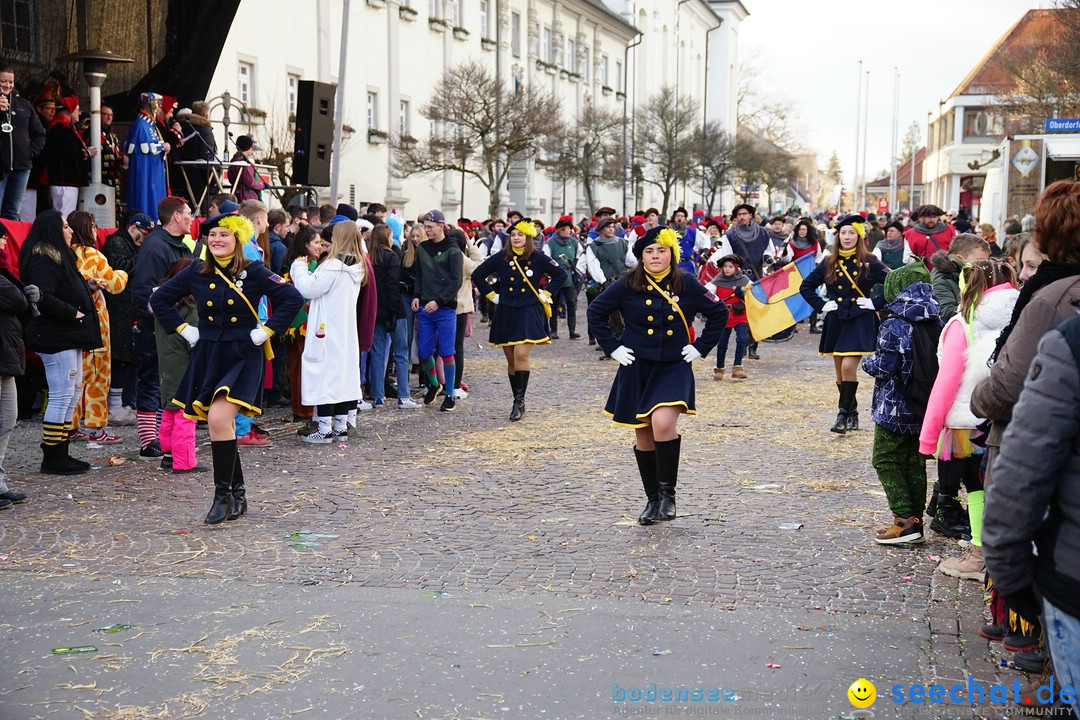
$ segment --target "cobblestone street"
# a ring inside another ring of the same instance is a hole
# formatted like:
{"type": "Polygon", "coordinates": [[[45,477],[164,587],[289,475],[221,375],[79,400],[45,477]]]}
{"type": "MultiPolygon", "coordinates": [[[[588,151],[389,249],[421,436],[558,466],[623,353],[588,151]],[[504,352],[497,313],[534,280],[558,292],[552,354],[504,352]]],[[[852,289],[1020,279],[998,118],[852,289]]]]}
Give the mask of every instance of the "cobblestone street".
{"type": "MultiPolygon", "coordinates": [[[[210,474],[176,476],[135,460],[70,479],[36,474],[40,425],[20,422],[7,459],[13,488],[29,493],[31,501],[0,514],[0,568],[8,601],[1,619],[0,662],[10,672],[0,695],[0,718],[307,717],[467,718],[608,717],[631,711],[612,701],[612,684],[733,686],[741,699],[713,709],[734,717],[835,717],[852,712],[846,687],[862,676],[878,685],[873,717],[1004,717],[1004,706],[897,706],[887,699],[893,684],[1012,681],[1021,674],[1000,666],[1000,650],[977,635],[983,616],[981,585],[932,572],[956,545],[932,533],[923,546],[883,548],[871,538],[890,516],[871,464],[870,381],[859,386],[863,430],[843,437],[828,433],[837,406],[830,359],[819,358],[805,327],[787,344],[761,344],[761,361],[746,361],[749,381],[712,381],[712,356],[696,364],[698,415],[679,423],[684,436],[677,521],[644,528],[633,522],[644,503],[631,449],[632,432],[615,427],[599,412],[616,368],[582,341],[561,340],[535,353],[527,416],[509,424],[510,395],[500,352],[476,346],[488,330],[480,323],[465,352],[469,397],[452,413],[383,409],[363,414],[348,447],[303,445],[280,409],[259,421],[274,439],[270,449],[242,448],[251,510],[243,519],[211,528],[201,525],[212,494],[210,474]],[[93,644],[100,652],[74,657],[53,656],[51,648],[93,644]],[[92,632],[116,622],[135,626],[116,635],[92,632]]],[[[134,428],[123,428],[124,446],[72,453],[102,466],[112,450],[135,457],[134,428]]]]}

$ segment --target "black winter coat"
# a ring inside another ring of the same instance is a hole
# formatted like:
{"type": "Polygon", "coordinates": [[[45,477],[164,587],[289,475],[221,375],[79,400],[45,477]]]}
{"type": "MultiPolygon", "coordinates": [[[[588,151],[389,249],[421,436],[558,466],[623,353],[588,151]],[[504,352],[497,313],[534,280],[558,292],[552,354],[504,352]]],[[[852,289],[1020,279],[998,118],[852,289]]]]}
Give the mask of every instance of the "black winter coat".
{"type": "Polygon", "coordinates": [[[88,285],[77,269],[73,251],[66,249],[71,258],[62,258],[54,247],[38,243],[32,250],[33,259],[22,276],[23,283],[37,285],[42,295],[38,305],[40,316],[31,318],[26,330],[26,340],[32,350],[39,353],[55,353],[71,349],[92,350],[102,347],[96,308],[88,285]],[[84,313],[80,319],[76,317],[78,312],[84,313]]]}
{"type": "MultiPolygon", "coordinates": [[[[113,361],[131,363],[135,361],[133,346],[132,329],[136,314],[134,308],[132,282],[129,282],[123,291],[117,294],[104,293],[110,320],[111,350],[113,361]]],[[[134,274],[138,249],[125,228],[107,238],[102,248],[102,253],[113,270],[121,270],[127,273],[129,278],[134,278],[134,274]]]]}
{"type": "Polygon", "coordinates": [[[376,283],[377,303],[376,322],[385,325],[393,324],[397,320],[404,317],[404,310],[401,299],[401,287],[400,282],[402,269],[400,259],[395,251],[388,249],[383,249],[377,264],[373,263],[374,275],[376,283]]]}
{"type": "Polygon", "coordinates": [[[16,277],[5,270],[0,270],[0,376],[21,376],[25,371],[25,347],[23,339],[23,328],[25,321],[29,319],[29,304],[23,292],[23,286],[16,277]]]}
{"type": "Polygon", "coordinates": [[[53,186],[78,187],[87,185],[89,178],[89,163],[82,140],[72,124],[54,123],[47,132],[44,154],[48,185],[53,186]]]}
{"type": "Polygon", "coordinates": [[[12,125],[12,132],[0,135],[0,168],[3,172],[27,170],[31,168],[33,158],[39,155],[45,146],[46,134],[38,115],[29,101],[13,93],[9,99],[11,106],[9,113],[0,113],[0,122],[7,121],[12,125]]]}

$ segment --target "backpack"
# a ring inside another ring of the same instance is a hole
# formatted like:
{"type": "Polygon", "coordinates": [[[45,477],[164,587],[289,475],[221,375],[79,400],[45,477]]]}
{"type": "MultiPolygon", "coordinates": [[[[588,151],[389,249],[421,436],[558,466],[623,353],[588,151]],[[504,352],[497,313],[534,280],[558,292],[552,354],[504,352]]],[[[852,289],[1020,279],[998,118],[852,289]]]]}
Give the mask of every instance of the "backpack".
{"type": "Polygon", "coordinates": [[[1072,352],[1078,368],[1080,368],[1080,318],[1080,310],[1078,310],[1078,316],[1069,318],[1058,325],[1056,329],[1061,332],[1068,344],[1072,352]]]}
{"type": "Polygon", "coordinates": [[[911,322],[905,318],[893,315],[911,326],[912,368],[911,373],[904,387],[904,397],[909,411],[921,418],[925,416],[930,396],[939,368],[937,353],[937,348],[942,328],[938,321],[911,322]]]}

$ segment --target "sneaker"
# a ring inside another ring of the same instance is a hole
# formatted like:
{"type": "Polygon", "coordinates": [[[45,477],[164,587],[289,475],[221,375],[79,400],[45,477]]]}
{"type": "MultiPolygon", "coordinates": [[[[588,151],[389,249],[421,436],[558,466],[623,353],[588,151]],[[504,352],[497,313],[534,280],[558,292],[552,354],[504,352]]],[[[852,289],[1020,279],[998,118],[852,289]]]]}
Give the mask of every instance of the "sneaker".
{"type": "Polygon", "coordinates": [[[893,526],[876,534],[875,540],[878,544],[887,545],[892,545],[908,543],[922,543],[926,541],[922,531],[922,522],[917,517],[905,518],[895,517],[893,526]]]}
{"type": "Polygon", "coordinates": [[[116,426],[136,426],[136,414],[132,409],[125,406],[116,408],[109,408],[109,413],[108,420],[111,425],[116,426]]]}
{"type": "Polygon", "coordinates": [[[268,436],[262,436],[256,433],[254,429],[246,434],[237,438],[237,447],[269,447],[271,442],[268,436]]]}
{"type": "Polygon", "coordinates": [[[69,441],[87,441],[90,435],[81,428],[70,431],[70,432],[68,437],[69,441]]]}
{"type": "Polygon", "coordinates": [[[397,399],[397,405],[398,409],[418,409],[423,406],[411,397],[397,399]]]}
{"type": "Polygon", "coordinates": [[[375,409],[382,408],[384,407],[384,399],[380,398],[379,398],[375,400],[373,405],[375,409]]]}
{"type": "Polygon", "coordinates": [[[460,389],[465,391],[469,391],[469,386],[466,382],[462,381],[460,385],[460,389]]]}
{"type": "Polygon", "coordinates": [[[1016,653],[1034,650],[1039,648],[1039,635],[1027,635],[1019,633],[1007,632],[1003,638],[1003,645],[1004,649],[1016,653]]]}
{"type": "Polygon", "coordinates": [[[0,501],[6,501],[12,504],[20,504],[26,502],[27,498],[25,494],[9,490],[4,493],[0,493],[0,501]]]}
{"type": "Polygon", "coordinates": [[[349,437],[349,432],[348,427],[344,430],[338,431],[332,431],[333,441],[343,443],[348,441],[349,437]]]}
{"type": "Polygon", "coordinates": [[[1026,672],[1033,673],[1044,673],[1047,656],[1047,649],[1040,647],[1034,647],[1036,648],[1016,652],[1013,657],[1013,661],[1017,667],[1026,672]]]}
{"type": "Polygon", "coordinates": [[[440,389],[438,385],[428,386],[423,399],[423,404],[428,405],[434,402],[438,394],[440,389]]]}
{"type": "Polygon", "coordinates": [[[455,401],[457,400],[468,399],[468,393],[464,389],[458,388],[454,390],[454,397],[455,401]]]}
{"type": "Polygon", "coordinates": [[[456,402],[453,397],[448,396],[444,398],[444,399],[440,407],[440,411],[445,412],[451,411],[455,408],[456,402]]]}
{"type": "Polygon", "coordinates": [[[202,464],[198,464],[191,468],[172,468],[172,474],[192,474],[205,472],[210,469],[202,464]]]}
{"type": "Polygon", "coordinates": [[[979,635],[993,642],[1001,642],[1005,635],[1005,628],[999,624],[989,623],[984,625],[980,628],[979,635]]]}
{"type": "Polygon", "coordinates": [[[148,461],[159,460],[164,456],[164,452],[162,451],[158,440],[154,440],[149,444],[140,450],[139,459],[148,461]]]}
{"type": "Polygon", "coordinates": [[[13,503],[9,500],[0,498],[0,510],[9,508],[13,506],[13,503]]]}
{"type": "Polygon", "coordinates": [[[373,409],[373,405],[365,400],[361,399],[356,406],[359,411],[369,411],[373,409]]]}
{"type": "Polygon", "coordinates": [[[165,470],[169,470],[173,469],[173,458],[171,453],[165,453],[163,457],[159,466],[159,469],[165,470]]]}
{"type": "Polygon", "coordinates": [[[714,380],[718,381],[722,381],[725,376],[725,368],[714,368],[713,372],[713,376],[714,380]]]}
{"type": "Polygon", "coordinates": [[[264,439],[269,440],[270,437],[268,432],[264,431],[261,427],[253,423],[250,430],[250,434],[253,434],[260,438],[264,439]]]}
{"type": "Polygon", "coordinates": [[[88,441],[103,444],[117,444],[123,442],[123,438],[120,436],[110,432],[107,427],[99,429],[100,431],[90,433],[87,439],[88,441]]]}
{"type": "Polygon", "coordinates": [[[309,434],[318,428],[318,423],[310,419],[305,421],[305,425],[301,428],[296,431],[297,436],[302,437],[309,434]]]}
{"type": "Polygon", "coordinates": [[[985,568],[981,548],[974,545],[969,545],[964,555],[960,557],[947,559],[938,566],[937,570],[950,577],[979,581],[984,580],[985,568]]]}
{"type": "Polygon", "coordinates": [[[324,434],[316,426],[315,430],[305,435],[302,435],[300,439],[304,442],[312,444],[331,444],[334,438],[334,434],[332,430],[324,434]]]}

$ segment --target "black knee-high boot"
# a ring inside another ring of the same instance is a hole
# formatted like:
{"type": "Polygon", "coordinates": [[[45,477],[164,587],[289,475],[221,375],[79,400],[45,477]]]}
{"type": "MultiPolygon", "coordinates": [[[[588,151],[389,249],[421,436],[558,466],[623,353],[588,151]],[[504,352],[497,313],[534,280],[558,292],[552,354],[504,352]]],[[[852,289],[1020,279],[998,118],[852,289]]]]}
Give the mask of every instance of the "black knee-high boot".
{"type": "Polygon", "coordinates": [[[647,505],[637,520],[640,525],[653,525],[659,518],[659,506],[660,502],[657,475],[656,450],[643,451],[635,447],[634,451],[644,490],[647,497],[647,505]]]}
{"type": "Polygon", "coordinates": [[[579,339],[581,335],[576,332],[576,303],[574,304],[566,303],[566,315],[567,327],[570,339],[579,339]]]}
{"type": "Polygon", "coordinates": [[[217,524],[226,520],[233,511],[233,502],[232,489],[234,470],[237,457],[237,441],[234,439],[222,441],[211,441],[215,490],[214,499],[211,509],[204,520],[205,524],[217,524]]]}
{"type": "Polygon", "coordinates": [[[519,409],[518,421],[526,414],[525,397],[528,385],[530,375],[530,371],[516,371],[517,381],[517,390],[515,396],[515,406],[519,409]]]}
{"type": "Polygon", "coordinates": [[[831,432],[842,434],[846,433],[847,429],[847,409],[848,405],[846,399],[846,383],[837,383],[839,397],[838,404],[838,414],[834,425],[830,428],[831,432]]]}
{"type": "Polygon", "coordinates": [[[517,373],[508,373],[508,376],[513,398],[513,403],[511,412],[509,418],[510,422],[515,422],[521,419],[523,411],[520,405],[518,384],[519,384],[517,373]]]}
{"type": "Polygon", "coordinates": [[[681,435],[675,439],[668,441],[655,441],[656,454],[657,480],[660,499],[658,514],[658,520],[671,520],[676,518],[676,503],[675,498],[680,456],[681,435]]]}
{"type": "Polygon", "coordinates": [[[850,394],[850,400],[847,421],[847,431],[854,431],[859,429],[859,421],[857,396],[858,382],[849,382],[852,387],[850,394]]]}
{"type": "Polygon", "coordinates": [[[244,477],[239,454],[238,452],[235,459],[231,488],[233,508],[227,519],[232,520],[237,519],[247,511],[246,490],[244,483],[244,477]]]}

